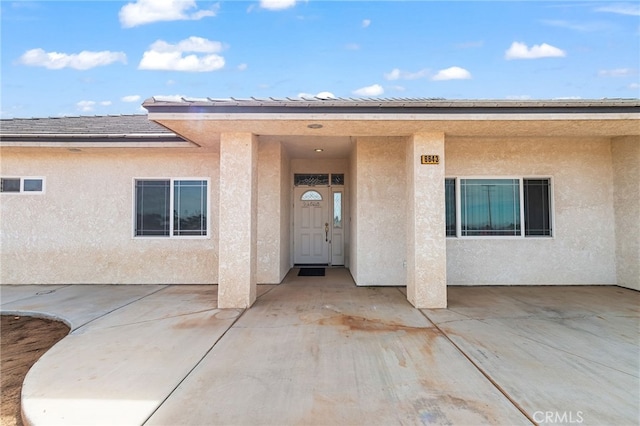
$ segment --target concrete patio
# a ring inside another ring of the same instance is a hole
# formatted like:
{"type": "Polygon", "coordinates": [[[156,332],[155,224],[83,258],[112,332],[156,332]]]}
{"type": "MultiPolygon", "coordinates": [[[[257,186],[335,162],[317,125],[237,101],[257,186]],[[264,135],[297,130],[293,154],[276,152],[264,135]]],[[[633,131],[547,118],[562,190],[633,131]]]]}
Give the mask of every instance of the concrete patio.
{"type": "Polygon", "coordinates": [[[345,269],[327,269],[326,277],[298,277],[294,268],[281,285],[258,285],[259,298],[249,310],[217,310],[217,286],[175,286],[147,285],[1,286],[1,313],[35,314],[65,320],[73,331],[39,360],[26,377],[23,390],[23,413],[27,424],[184,425],[403,424],[586,424],[637,425],[640,418],[640,357],[639,352],[640,292],[609,286],[449,287],[447,310],[416,310],[407,302],[403,287],[356,287],[345,269]]]}

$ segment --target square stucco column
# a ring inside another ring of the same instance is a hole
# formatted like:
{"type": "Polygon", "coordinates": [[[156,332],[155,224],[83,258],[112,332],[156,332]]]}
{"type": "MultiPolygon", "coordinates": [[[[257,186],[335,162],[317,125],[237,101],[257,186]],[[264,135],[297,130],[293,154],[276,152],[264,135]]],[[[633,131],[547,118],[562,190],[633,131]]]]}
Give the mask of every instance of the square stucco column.
{"type": "Polygon", "coordinates": [[[444,180],[445,176],[444,153],[444,133],[416,133],[408,140],[407,159],[407,192],[407,300],[417,308],[447,308],[446,268],[445,205],[444,180]],[[440,164],[421,164],[421,155],[438,155],[440,164]]]}
{"type": "Polygon", "coordinates": [[[256,136],[250,133],[222,133],[220,144],[219,247],[219,271],[218,308],[249,308],[256,300],[257,219],[257,167],[258,145],[256,136]]]}

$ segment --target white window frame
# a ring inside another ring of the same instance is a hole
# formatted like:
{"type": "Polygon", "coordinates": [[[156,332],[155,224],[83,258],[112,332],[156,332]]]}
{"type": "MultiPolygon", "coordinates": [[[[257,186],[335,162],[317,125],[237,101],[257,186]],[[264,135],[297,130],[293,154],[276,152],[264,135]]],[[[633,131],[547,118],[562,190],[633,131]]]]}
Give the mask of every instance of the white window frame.
{"type": "Polygon", "coordinates": [[[554,194],[553,189],[554,187],[553,178],[549,176],[543,176],[527,175],[523,176],[503,175],[483,175],[479,176],[445,176],[445,179],[455,179],[455,185],[456,228],[456,236],[448,236],[445,238],[476,239],[497,239],[501,240],[508,239],[554,239],[556,234],[555,229],[555,223],[554,194]],[[475,235],[471,236],[462,236],[462,219],[460,182],[466,179],[471,179],[486,180],[495,179],[518,180],[519,186],[520,220],[520,235],[514,235],[494,236],[490,235],[486,236],[475,235]],[[538,235],[530,236],[525,236],[525,219],[524,196],[524,188],[523,181],[526,180],[538,180],[545,179],[549,181],[549,208],[550,212],[549,216],[551,231],[551,235],[547,236],[538,235]]]}
{"type": "Polygon", "coordinates": [[[209,177],[134,177],[132,180],[132,226],[131,230],[133,239],[148,240],[185,239],[211,239],[211,185],[209,177]],[[207,201],[206,206],[207,210],[206,219],[206,235],[174,235],[174,220],[169,220],[169,236],[162,236],[136,235],[136,220],[137,216],[136,207],[136,181],[170,181],[170,197],[169,204],[173,209],[174,203],[174,181],[206,181],[207,185],[207,201]]]}
{"type": "Polygon", "coordinates": [[[23,195],[28,194],[37,195],[41,195],[45,193],[46,186],[46,182],[45,177],[41,176],[2,176],[1,179],[20,179],[20,190],[16,192],[1,192],[1,194],[12,194],[19,195],[17,194],[23,195]],[[25,180],[40,180],[42,183],[42,189],[39,191],[24,191],[24,184],[25,180]]]}

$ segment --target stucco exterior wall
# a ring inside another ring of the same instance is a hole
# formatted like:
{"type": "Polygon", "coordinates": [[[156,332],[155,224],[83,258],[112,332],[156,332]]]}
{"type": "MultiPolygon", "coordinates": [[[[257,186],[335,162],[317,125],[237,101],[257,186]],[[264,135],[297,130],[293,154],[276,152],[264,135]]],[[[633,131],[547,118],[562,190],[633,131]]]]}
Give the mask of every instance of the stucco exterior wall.
{"type": "Polygon", "coordinates": [[[292,214],[291,210],[292,190],[292,179],[290,158],[286,150],[281,147],[281,156],[280,160],[281,164],[280,191],[281,191],[280,204],[281,211],[280,220],[280,228],[281,232],[280,237],[280,275],[282,281],[292,266],[291,259],[291,247],[290,243],[291,233],[291,220],[292,214]]]}
{"type": "Polygon", "coordinates": [[[640,290],[640,142],[640,136],[613,139],[611,143],[614,185],[614,195],[616,239],[617,281],[618,285],[634,289],[640,290]]]}
{"type": "Polygon", "coordinates": [[[359,193],[358,188],[359,181],[358,180],[359,173],[358,160],[358,150],[356,145],[353,145],[349,159],[350,172],[348,179],[350,190],[348,198],[349,200],[349,214],[344,216],[348,218],[348,226],[349,224],[348,234],[350,243],[349,248],[346,252],[350,258],[348,265],[349,270],[356,284],[359,278],[358,272],[358,235],[356,231],[358,228],[358,218],[359,208],[356,201],[359,193]]]}
{"type": "Polygon", "coordinates": [[[281,240],[282,197],[287,193],[281,193],[282,167],[282,147],[280,143],[273,141],[259,142],[258,178],[258,197],[257,260],[257,283],[279,283],[282,279],[280,270],[281,240]]]}
{"type": "Polygon", "coordinates": [[[357,251],[357,275],[356,284],[369,286],[406,285],[406,270],[404,266],[406,250],[406,225],[407,221],[406,202],[406,178],[405,166],[406,138],[360,137],[356,141],[356,154],[357,193],[355,200],[357,220],[354,229],[358,246],[357,251]]]}
{"type": "Polygon", "coordinates": [[[216,153],[189,154],[171,150],[157,151],[151,149],[139,150],[84,150],[78,153],[65,150],[11,150],[3,149],[0,160],[3,176],[41,176],[45,178],[46,190],[44,194],[0,194],[1,216],[1,283],[6,284],[144,284],[149,283],[192,284],[208,284],[217,282],[218,260],[217,248],[219,159],[216,153]],[[134,192],[134,178],[167,178],[193,177],[210,178],[210,238],[133,238],[134,192]]]}
{"type": "Polygon", "coordinates": [[[287,153],[282,144],[276,141],[260,141],[259,145],[258,176],[258,201],[257,258],[257,284],[264,284],[280,283],[290,269],[290,210],[291,188],[290,161],[287,153]]]}
{"type": "Polygon", "coordinates": [[[448,138],[445,147],[447,177],[491,176],[535,177],[552,177],[554,238],[447,238],[447,276],[449,285],[550,284],[616,284],[615,235],[613,200],[613,175],[610,142],[606,138],[592,139],[494,139],[448,138]]]}

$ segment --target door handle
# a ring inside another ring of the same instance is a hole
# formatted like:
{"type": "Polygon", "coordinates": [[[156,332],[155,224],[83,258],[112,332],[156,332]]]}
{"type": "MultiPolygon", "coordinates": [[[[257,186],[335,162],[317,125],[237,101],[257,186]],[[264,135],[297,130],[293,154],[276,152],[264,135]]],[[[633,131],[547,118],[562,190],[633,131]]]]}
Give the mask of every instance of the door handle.
{"type": "Polygon", "coordinates": [[[325,241],[328,242],[328,236],[329,226],[328,222],[326,223],[325,224],[325,241]]]}

